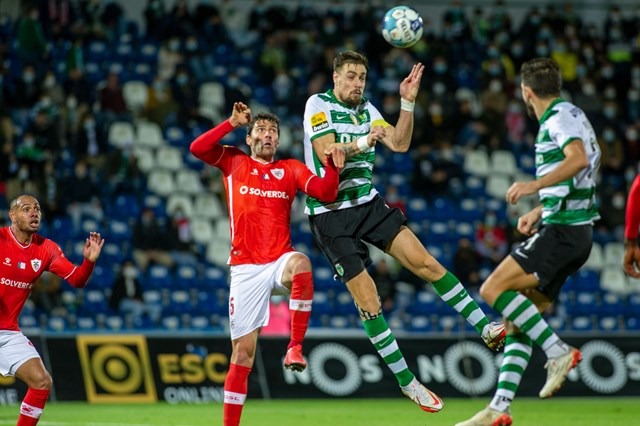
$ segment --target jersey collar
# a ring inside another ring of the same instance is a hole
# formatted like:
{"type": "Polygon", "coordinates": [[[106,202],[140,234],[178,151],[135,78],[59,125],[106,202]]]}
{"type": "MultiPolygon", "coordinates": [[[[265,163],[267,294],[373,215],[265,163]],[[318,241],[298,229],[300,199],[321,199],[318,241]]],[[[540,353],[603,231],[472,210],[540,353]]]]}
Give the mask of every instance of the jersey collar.
{"type": "Polygon", "coordinates": [[[544,123],[550,116],[555,115],[555,112],[552,111],[554,106],[565,101],[563,98],[559,97],[555,99],[554,99],[546,110],[541,117],[539,121],[540,125],[544,123]]]}

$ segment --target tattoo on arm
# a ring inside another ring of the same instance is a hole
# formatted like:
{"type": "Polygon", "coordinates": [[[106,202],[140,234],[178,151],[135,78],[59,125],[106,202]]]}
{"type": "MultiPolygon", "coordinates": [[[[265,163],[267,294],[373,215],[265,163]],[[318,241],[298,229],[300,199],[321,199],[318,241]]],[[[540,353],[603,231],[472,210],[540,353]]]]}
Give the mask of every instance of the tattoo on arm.
{"type": "Polygon", "coordinates": [[[355,146],[355,144],[351,143],[350,144],[346,144],[341,147],[345,154],[345,158],[349,158],[359,153],[359,151],[355,146]]]}

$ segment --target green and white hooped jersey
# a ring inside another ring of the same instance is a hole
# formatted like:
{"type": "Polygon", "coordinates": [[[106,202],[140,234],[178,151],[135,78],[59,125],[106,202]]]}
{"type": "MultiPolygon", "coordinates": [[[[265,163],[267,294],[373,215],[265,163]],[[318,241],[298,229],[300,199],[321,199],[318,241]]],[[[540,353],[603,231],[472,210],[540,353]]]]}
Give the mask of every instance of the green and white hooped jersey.
{"type": "Polygon", "coordinates": [[[600,162],[601,154],[593,127],[582,110],[573,104],[559,98],[552,103],[539,120],[540,127],[535,142],[535,148],[536,178],[538,179],[556,169],[565,158],[563,148],[569,143],[575,140],[581,140],[584,146],[589,161],[589,165],[572,178],[550,187],[544,188],[538,191],[540,200],[543,206],[542,219],[543,224],[579,225],[591,224],[600,218],[596,204],[596,178],[600,162]]]}
{"type": "MultiPolygon", "coordinates": [[[[364,98],[356,108],[347,105],[339,101],[331,90],[324,93],[312,95],[307,101],[304,113],[304,155],[307,166],[318,176],[324,176],[324,167],[317,157],[312,146],[312,141],[319,137],[334,132],[337,143],[348,143],[368,134],[373,125],[388,126],[377,109],[364,98]]],[[[375,159],[375,147],[348,159],[340,175],[339,189],[336,201],[329,203],[323,203],[313,197],[307,197],[305,213],[309,215],[315,215],[331,211],[349,208],[366,203],[374,198],[378,194],[377,190],[373,187],[372,176],[375,159]]]]}

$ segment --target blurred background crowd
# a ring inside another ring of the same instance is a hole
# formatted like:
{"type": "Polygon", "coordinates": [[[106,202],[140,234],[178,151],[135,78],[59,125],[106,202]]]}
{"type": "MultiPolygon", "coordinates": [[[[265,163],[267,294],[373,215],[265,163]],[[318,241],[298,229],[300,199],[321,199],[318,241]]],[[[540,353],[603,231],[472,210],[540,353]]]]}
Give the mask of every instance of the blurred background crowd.
{"type": "MultiPolygon", "coordinates": [[[[394,49],[380,37],[380,20],[390,4],[381,1],[267,2],[147,0],[135,15],[124,2],[104,0],[41,0],[0,2],[0,209],[6,224],[8,202],[22,192],[36,195],[44,210],[42,233],[58,242],[73,261],[80,262],[82,241],[89,230],[99,230],[108,241],[87,290],[74,290],[46,274],[38,284],[21,320],[23,326],[54,330],[143,328],[224,330],[226,326],[226,261],[230,241],[219,173],[192,158],[187,149],[192,139],[228,116],[234,101],[243,100],[255,111],[270,109],[282,118],[280,157],[302,158],[302,111],[309,95],[331,88],[332,62],[336,52],[350,48],[365,53],[370,62],[366,94],[392,124],[401,110],[397,86],[417,60],[427,65],[416,107],[412,148],[406,156],[377,150],[376,184],[389,203],[402,209],[426,246],[472,290],[521,238],[514,229],[518,214],[534,205],[533,198],[514,208],[504,204],[505,189],[515,180],[534,178],[533,144],[538,125],[528,117],[520,97],[518,71],[522,62],[536,56],[551,56],[561,65],[564,82],[563,97],[583,108],[594,125],[603,154],[598,191],[602,219],[596,226],[596,245],[587,266],[567,283],[567,290],[553,315],[557,327],[575,330],[640,328],[640,299],[620,269],[626,190],[640,162],[640,5],[624,7],[602,1],[595,20],[585,21],[573,2],[520,2],[518,20],[503,1],[443,1],[440,16],[423,13],[426,36],[411,49],[394,49]]],[[[376,256],[372,271],[396,330],[448,332],[465,329],[430,291],[385,256],[376,256]]],[[[294,210],[293,238],[295,246],[313,259],[316,286],[312,327],[358,328],[357,316],[346,290],[332,279],[330,270],[313,243],[299,199],[294,210]]],[[[234,132],[224,142],[244,144],[243,132],[234,132]]],[[[421,11],[421,2],[406,2],[421,11]]]]}

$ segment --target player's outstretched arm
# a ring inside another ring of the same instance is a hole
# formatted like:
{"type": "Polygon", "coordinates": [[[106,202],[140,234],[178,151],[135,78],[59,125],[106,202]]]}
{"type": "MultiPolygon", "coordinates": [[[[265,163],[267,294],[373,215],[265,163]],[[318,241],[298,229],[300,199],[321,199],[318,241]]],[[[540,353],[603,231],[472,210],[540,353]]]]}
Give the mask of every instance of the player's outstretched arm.
{"type": "Polygon", "coordinates": [[[233,108],[232,113],[230,117],[212,129],[202,134],[191,143],[190,148],[190,152],[197,158],[209,164],[214,165],[220,158],[224,149],[219,144],[220,140],[234,129],[240,126],[245,125],[251,121],[251,111],[249,107],[241,102],[235,102],[233,108]]]}
{"type": "Polygon", "coordinates": [[[638,246],[638,236],[640,224],[640,175],[637,175],[629,191],[627,199],[625,223],[625,251],[623,261],[623,268],[628,275],[636,278],[640,278],[640,249],[638,246]]]}
{"type": "Polygon", "coordinates": [[[396,125],[388,130],[388,135],[383,141],[388,148],[395,152],[407,152],[410,146],[413,133],[414,121],[414,116],[413,112],[421,80],[424,70],[424,65],[421,63],[417,63],[412,68],[409,74],[400,84],[399,92],[401,99],[401,111],[396,125]]]}

